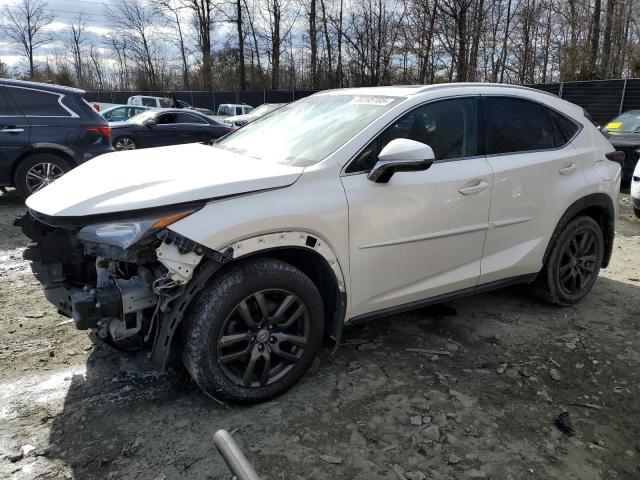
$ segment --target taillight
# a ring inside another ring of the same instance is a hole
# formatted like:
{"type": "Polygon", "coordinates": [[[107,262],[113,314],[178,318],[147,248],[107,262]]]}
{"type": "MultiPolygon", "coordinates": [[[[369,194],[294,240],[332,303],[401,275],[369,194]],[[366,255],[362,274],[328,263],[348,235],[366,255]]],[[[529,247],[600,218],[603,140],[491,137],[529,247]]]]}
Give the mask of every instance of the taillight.
{"type": "Polygon", "coordinates": [[[97,134],[102,136],[109,137],[111,136],[111,128],[107,126],[87,126],[89,127],[84,127],[85,131],[97,134]]]}
{"type": "Polygon", "coordinates": [[[625,160],[625,153],[622,151],[613,151],[615,152],[610,152],[606,154],[605,155],[607,159],[620,163],[623,163],[625,160]]]}
{"type": "Polygon", "coordinates": [[[92,104],[93,109],[97,112],[100,112],[100,108],[99,104],[95,103],[92,104]]]}

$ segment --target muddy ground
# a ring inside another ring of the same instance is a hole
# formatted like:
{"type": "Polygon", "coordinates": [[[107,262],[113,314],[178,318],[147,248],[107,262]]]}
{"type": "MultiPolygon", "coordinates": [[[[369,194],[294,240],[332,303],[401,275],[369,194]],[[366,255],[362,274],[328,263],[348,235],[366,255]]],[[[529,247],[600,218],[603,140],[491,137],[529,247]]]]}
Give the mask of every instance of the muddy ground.
{"type": "Polygon", "coordinates": [[[208,399],[180,371],[159,375],[146,371],[140,361],[92,344],[86,333],[77,331],[46,302],[40,288],[20,255],[27,241],[10,223],[25,208],[14,195],[0,196],[0,478],[102,478],[115,479],[230,478],[211,441],[218,428],[230,429],[264,479],[565,479],[640,479],[640,222],[632,216],[628,198],[623,198],[612,264],[601,275],[592,293],[577,307],[560,309],[535,301],[524,287],[511,288],[391,317],[347,329],[346,344],[335,353],[326,348],[317,366],[290,392],[270,403],[248,408],[223,406],[208,399]],[[565,434],[553,423],[561,413],[568,411],[574,434],[565,434]],[[410,352],[407,347],[437,351],[433,355],[410,352]]]}

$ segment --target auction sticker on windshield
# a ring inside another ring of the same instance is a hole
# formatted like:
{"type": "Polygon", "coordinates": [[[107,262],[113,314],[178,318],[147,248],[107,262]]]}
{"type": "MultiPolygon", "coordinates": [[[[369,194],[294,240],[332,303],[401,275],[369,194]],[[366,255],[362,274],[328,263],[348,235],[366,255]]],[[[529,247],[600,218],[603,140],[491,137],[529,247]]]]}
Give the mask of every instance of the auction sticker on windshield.
{"type": "Polygon", "coordinates": [[[376,96],[378,97],[370,96],[361,96],[359,97],[354,97],[350,104],[368,105],[379,106],[385,106],[391,103],[397,99],[394,97],[384,97],[376,96]]]}

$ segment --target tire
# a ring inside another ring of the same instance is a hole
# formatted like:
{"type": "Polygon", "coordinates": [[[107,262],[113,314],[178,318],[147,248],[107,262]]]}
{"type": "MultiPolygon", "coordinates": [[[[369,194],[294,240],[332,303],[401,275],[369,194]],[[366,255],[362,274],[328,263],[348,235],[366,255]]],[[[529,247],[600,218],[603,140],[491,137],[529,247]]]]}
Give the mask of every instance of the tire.
{"type": "Polygon", "coordinates": [[[634,213],[637,218],[640,218],[640,208],[638,208],[634,207],[633,209],[634,213]]]}
{"type": "Polygon", "coordinates": [[[217,139],[218,138],[212,137],[208,139],[204,142],[204,144],[209,146],[213,146],[217,139]]]}
{"type": "Polygon", "coordinates": [[[601,228],[595,220],[586,216],[581,216],[574,219],[567,224],[559,235],[543,268],[534,282],[534,292],[543,300],[561,306],[567,306],[576,304],[587,295],[595,283],[602,263],[604,252],[604,243],[601,228]]]}
{"type": "Polygon", "coordinates": [[[263,258],[246,261],[214,278],[196,297],[186,316],[184,343],[182,357],[184,365],[204,393],[221,401],[239,404],[252,404],[269,400],[285,392],[301,379],[312,364],[321,346],[324,332],[324,307],[319,291],[305,274],[291,265],[275,259],[263,258]],[[275,316],[279,307],[283,309],[282,315],[275,316]]]}
{"type": "Polygon", "coordinates": [[[14,179],[15,187],[20,195],[25,199],[40,189],[56,180],[71,169],[70,163],[57,155],[49,153],[40,153],[28,157],[21,162],[16,169],[14,179]]]}
{"type": "Polygon", "coordinates": [[[133,150],[137,148],[137,144],[133,138],[128,136],[123,136],[113,140],[112,144],[115,150],[118,151],[133,150]]]}

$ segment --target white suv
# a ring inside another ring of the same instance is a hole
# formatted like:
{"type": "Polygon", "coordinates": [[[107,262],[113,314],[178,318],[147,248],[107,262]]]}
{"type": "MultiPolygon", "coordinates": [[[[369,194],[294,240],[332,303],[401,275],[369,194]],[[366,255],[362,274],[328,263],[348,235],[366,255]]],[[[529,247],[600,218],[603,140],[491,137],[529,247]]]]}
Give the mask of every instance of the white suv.
{"type": "Polygon", "coordinates": [[[339,342],[344,324],[520,282],[529,282],[541,297],[559,305],[573,305],[588,293],[612,252],[621,166],[609,160],[613,148],[579,107],[540,91],[504,85],[447,84],[430,86],[365,88],[321,92],[286,106],[221,139],[213,147],[196,144],[104,155],[75,169],[28,199],[29,212],[19,223],[34,243],[26,252],[49,300],[81,329],[90,329],[101,339],[122,350],[148,349],[154,362],[164,369],[171,352],[180,358],[205,393],[226,401],[246,403],[268,400],[294,385],[307,371],[327,335],[339,342]]]}

